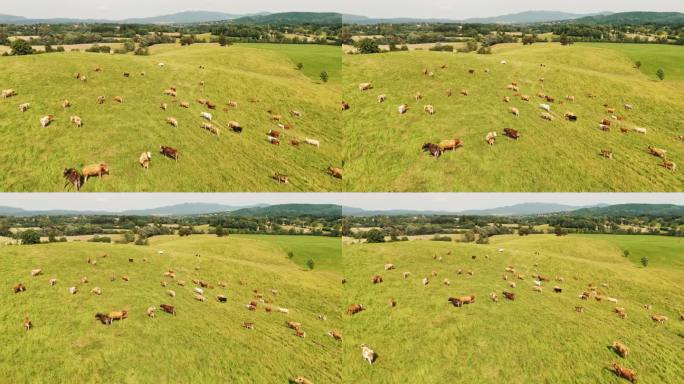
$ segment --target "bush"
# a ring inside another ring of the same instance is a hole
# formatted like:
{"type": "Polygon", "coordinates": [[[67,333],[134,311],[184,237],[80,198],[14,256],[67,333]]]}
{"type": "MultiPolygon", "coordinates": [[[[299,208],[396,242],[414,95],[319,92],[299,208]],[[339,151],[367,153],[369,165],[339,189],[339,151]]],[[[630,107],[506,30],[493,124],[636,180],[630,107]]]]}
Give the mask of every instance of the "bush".
{"type": "Polygon", "coordinates": [[[294,257],[294,252],[290,251],[287,252],[287,256],[290,260],[291,259],[294,257]]]}
{"type": "Polygon", "coordinates": [[[446,236],[434,235],[432,239],[430,240],[435,241],[451,242],[452,240],[453,239],[449,236],[446,236]]]}
{"type": "Polygon", "coordinates": [[[487,46],[488,47],[483,46],[479,48],[477,52],[479,54],[491,54],[491,47],[487,46]]]}
{"type": "Polygon", "coordinates": [[[326,83],[328,80],[328,74],[325,70],[320,73],[320,78],[322,82],[326,83]]]}
{"type": "Polygon", "coordinates": [[[468,231],[464,233],[464,236],[461,242],[471,242],[475,241],[475,233],[472,231],[468,231]]]}
{"type": "Polygon", "coordinates": [[[445,51],[452,52],[454,51],[454,47],[451,45],[443,45],[439,43],[437,43],[428,50],[433,51],[445,51]]]}
{"type": "Polygon", "coordinates": [[[110,237],[104,237],[106,236],[99,237],[101,236],[96,236],[88,240],[88,242],[105,243],[110,243],[112,242],[110,237]]]}
{"type": "Polygon", "coordinates": [[[181,46],[187,46],[191,45],[195,43],[195,39],[194,36],[190,35],[185,35],[180,38],[180,42],[181,46]]]}
{"type": "Polygon", "coordinates": [[[629,257],[630,253],[630,251],[628,250],[624,250],[623,252],[623,256],[625,257],[629,257]]]}
{"type": "Polygon", "coordinates": [[[376,41],[372,39],[368,38],[363,38],[355,43],[354,45],[357,49],[359,53],[363,54],[367,54],[380,53],[380,49],[376,41]]]}
{"type": "Polygon", "coordinates": [[[642,62],[640,61],[636,61],[635,64],[635,68],[640,69],[642,66],[642,62]]]}
{"type": "Polygon", "coordinates": [[[147,56],[149,55],[149,51],[148,48],[144,48],[140,47],[135,50],[134,54],[138,56],[147,56]]]}
{"type": "Polygon", "coordinates": [[[14,55],[22,56],[23,55],[29,55],[35,53],[32,47],[28,41],[21,39],[16,39],[9,45],[14,55]]]}
{"type": "Polygon", "coordinates": [[[110,46],[106,46],[106,45],[101,46],[97,44],[95,44],[85,50],[86,52],[97,53],[111,53],[112,50],[110,46]]]}
{"type": "Polygon", "coordinates": [[[180,237],[184,237],[192,235],[193,233],[192,229],[189,227],[183,227],[179,229],[178,234],[180,237]]]}
{"type": "Polygon", "coordinates": [[[532,45],[536,40],[534,36],[532,35],[525,35],[522,39],[522,44],[525,45],[532,45]]]}
{"type": "Polygon", "coordinates": [[[314,269],[315,265],[315,264],[314,260],[310,259],[308,260],[307,261],[307,265],[309,269],[314,269]]]}
{"type": "Polygon", "coordinates": [[[367,232],[366,237],[368,243],[381,243],[385,242],[384,236],[385,237],[383,232],[377,229],[371,229],[371,230],[367,232]]]}
{"type": "Polygon", "coordinates": [[[222,237],[227,236],[227,234],[222,226],[217,226],[215,232],[215,233],[217,237],[222,237]]]}
{"type": "Polygon", "coordinates": [[[645,267],[647,267],[649,263],[649,259],[646,257],[642,257],[640,261],[641,261],[641,264],[645,267]]]}
{"type": "Polygon", "coordinates": [[[20,232],[19,236],[18,236],[21,241],[21,245],[41,244],[40,235],[37,231],[33,230],[28,230],[20,232]]]}
{"type": "Polygon", "coordinates": [[[149,240],[146,238],[142,237],[138,237],[136,241],[135,240],[135,245],[141,245],[141,246],[145,245],[149,245],[149,240]]]}
{"type": "Polygon", "coordinates": [[[664,80],[665,76],[665,73],[663,69],[661,68],[659,68],[656,73],[656,75],[661,81],[664,80]]]}
{"type": "Polygon", "coordinates": [[[300,62],[296,64],[296,68],[301,71],[302,70],[304,65],[302,65],[304,64],[300,62]]]}

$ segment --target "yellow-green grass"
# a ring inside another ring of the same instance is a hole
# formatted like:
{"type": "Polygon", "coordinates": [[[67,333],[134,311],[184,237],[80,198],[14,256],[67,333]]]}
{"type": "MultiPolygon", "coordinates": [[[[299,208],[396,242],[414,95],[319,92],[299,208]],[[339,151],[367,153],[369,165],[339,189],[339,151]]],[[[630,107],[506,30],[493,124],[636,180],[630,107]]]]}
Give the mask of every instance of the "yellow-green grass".
{"type": "MultiPolygon", "coordinates": [[[[668,150],[668,158],[678,164],[684,164],[684,142],[675,140],[684,126],[684,92],[677,82],[655,82],[633,68],[633,61],[619,51],[583,46],[564,47],[549,43],[524,47],[519,44],[496,45],[493,55],[457,54],[438,52],[401,52],[372,55],[343,55],[344,98],[352,106],[345,114],[345,190],[355,191],[676,191],[684,184],[684,173],[665,170],[661,160],[649,154],[647,147],[651,145],[668,150]],[[457,137],[465,143],[463,147],[436,160],[421,151],[422,144],[457,137]],[[546,102],[536,96],[539,91],[557,98],[551,107],[556,120],[550,123],[540,118],[540,104],[546,102]],[[599,130],[601,119],[612,117],[605,112],[604,104],[614,108],[626,120],[614,123],[610,133],[599,130]],[[531,102],[524,102],[505,87],[512,82],[518,82],[521,94],[531,95],[531,102]],[[643,127],[648,131],[646,135],[620,133],[618,125],[626,128],[643,127]],[[505,127],[517,129],[522,136],[517,142],[502,135],[505,127]],[[496,144],[490,147],[485,142],[485,136],[492,131],[499,133],[496,144]],[[568,110],[577,114],[579,120],[573,124],[562,117],[568,110]],[[396,108],[405,102],[412,108],[406,115],[399,115],[396,108]],[[372,82],[374,89],[362,93],[357,86],[364,82],[372,82]],[[614,160],[608,160],[598,155],[603,149],[613,151],[614,160]],[[436,114],[431,116],[423,112],[423,105],[435,106],[436,114]],[[508,111],[511,106],[521,110],[518,119],[508,111]],[[387,101],[379,104],[376,99],[379,94],[387,94],[387,101]],[[424,68],[435,72],[433,79],[422,74],[424,68]],[[564,102],[568,94],[577,97],[574,103],[564,102]],[[423,93],[423,100],[414,101],[415,92],[423,93]],[[459,94],[460,89],[467,89],[470,95],[466,97],[459,94]],[[455,94],[450,98],[446,96],[446,89],[452,89],[455,94]],[[633,104],[634,110],[623,109],[623,104],[633,104]],[[504,96],[512,97],[510,103],[502,102],[504,96]],[[468,73],[469,68],[477,71],[473,76],[468,73]],[[441,64],[448,64],[448,69],[440,69],[441,64]],[[587,97],[588,93],[596,94],[596,98],[587,97]]],[[[684,59],[684,51],[679,47],[668,47],[672,54],[684,59]]]]}
{"type": "Polygon", "coordinates": [[[338,87],[341,83],[341,67],[342,67],[340,46],[295,44],[268,44],[252,43],[250,44],[238,44],[241,46],[278,52],[290,58],[294,69],[299,62],[303,64],[302,72],[316,82],[321,82],[320,75],[322,71],[326,71],[329,76],[329,82],[338,87]]]}
{"type": "Polygon", "coordinates": [[[343,254],[347,283],[344,287],[344,304],[361,303],[368,309],[352,317],[345,315],[344,327],[347,334],[344,343],[343,376],[348,380],[360,383],[390,383],[401,382],[424,383],[448,382],[471,383],[622,383],[607,368],[613,361],[637,371],[639,382],[678,383],[684,373],[681,363],[681,335],[684,329],[679,313],[684,310],[684,295],[681,289],[684,272],[681,268],[681,240],[669,238],[629,237],[633,243],[655,244],[667,255],[645,269],[622,256],[622,250],[614,243],[624,238],[615,236],[573,236],[533,235],[526,237],[508,235],[492,237],[490,245],[456,244],[432,242],[344,245],[343,254]],[[592,282],[602,294],[618,299],[618,305],[607,301],[583,301],[578,297],[592,282]],[[476,295],[476,303],[457,308],[446,301],[449,296],[476,295]],[[367,344],[379,355],[373,367],[361,358],[360,344],[367,344]],[[620,358],[609,347],[617,339],[632,349],[628,358],[620,358]],[[552,281],[545,283],[541,294],[533,291],[533,274],[550,276],[552,281]],[[524,279],[503,280],[506,266],[514,266],[524,279]],[[670,321],[657,325],[650,318],[652,314],[667,315],[670,321]],[[613,311],[616,306],[626,308],[627,319],[620,319],[613,311]],[[502,294],[504,290],[517,293],[516,301],[507,301],[502,294]],[[384,282],[373,286],[370,280],[374,274],[382,275],[384,282]],[[395,263],[397,270],[384,271],[384,263],[395,263]],[[499,302],[492,302],[488,296],[493,290],[499,295],[499,302]],[[394,309],[387,305],[391,297],[398,302],[394,309]],[[422,277],[430,277],[429,286],[421,285],[422,277]],[[555,285],[562,287],[563,293],[552,292],[555,285]],[[584,313],[575,312],[575,306],[584,306],[584,313]],[[403,271],[411,271],[411,277],[403,279],[403,271]],[[451,280],[450,287],[442,283],[444,277],[451,280]],[[433,260],[434,255],[443,256],[443,261],[433,260]],[[564,277],[564,282],[554,281],[556,276],[564,277]],[[510,281],[516,282],[517,288],[508,287],[510,281]],[[645,309],[644,304],[652,304],[652,310],[645,309]]]}
{"type": "Polygon", "coordinates": [[[665,81],[680,81],[684,80],[684,65],[682,64],[684,53],[684,47],[667,45],[653,44],[624,44],[602,43],[580,43],[578,45],[618,51],[631,59],[633,63],[641,61],[642,65],[640,69],[649,79],[657,79],[656,74],[657,70],[661,68],[666,72],[665,81]]]}
{"type": "MultiPolygon", "coordinates": [[[[341,135],[338,116],[339,90],[333,84],[316,84],[293,67],[288,57],[282,54],[238,45],[224,48],[211,44],[199,44],[188,47],[165,45],[152,47],[150,56],[111,55],[76,52],[1,58],[0,89],[16,89],[18,96],[0,100],[0,139],[4,146],[0,154],[0,189],[6,191],[62,191],[63,183],[61,173],[63,169],[101,162],[110,165],[111,175],[87,182],[84,191],[328,191],[341,189],[341,182],[327,175],[324,169],[340,163],[341,135]],[[209,99],[219,106],[213,111],[214,125],[223,129],[219,138],[202,129],[200,113],[207,110],[197,99],[209,99]],[[176,163],[159,155],[160,144],[180,150],[180,161],[176,163]],[[178,87],[178,101],[190,101],[190,109],[183,109],[162,91],[172,86],[178,87]],[[145,173],[138,163],[138,158],[143,151],[153,151],[151,168],[145,173]],[[304,144],[297,147],[288,144],[292,138],[308,138],[320,140],[320,149],[304,144]],[[271,121],[269,111],[283,116],[283,123],[294,124],[294,129],[284,131],[271,121]],[[266,134],[272,129],[283,131],[280,147],[269,144],[266,134]],[[239,136],[226,129],[229,120],[239,121],[244,130],[239,136]],[[290,184],[282,185],[270,178],[275,172],[290,175],[290,184]],[[48,128],[41,128],[39,118],[50,113],[57,118],[48,128]],[[68,122],[71,115],[81,116],[85,125],[77,129],[68,122]],[[178,119],[180,126],[174,129],[165,122],[167,116],[178,119]],[[89,81],[85,84],[73,78],[76,71],[85,74],[89,81]],[[72,107],[63,111],[60,104],[63,99],[71,100],[72,107]],[[20,113],[18,105],[31,102],[29,112],[20,113]],[[224,111],[229,100],[238,101],[238,107],[224,111]],[[95,104],[99,94],[108,97],[104,105],[95,104]],[[290,116],[291,110],[302,111],[301,119],[290,116]],[[124,104],[115,104],[114,96],[124,96],[124,104]],[[169,111],[159,109],[162,102],[168,103],[169,111]],[[99,64],[104,70],[101,74],[94,71],[99,64]],[[131,78],[123,78],[123,71],[131,73],[131,78]],[[167,64],[163,69],[158,66],[159,61],[167,64]],[[251,103],[253,96],[261,101],[251,103]]],[[[308,53],[317,56],[316,46],[308,53]]]]}
{"type": "MultiPolygon", "coordinates": [[[[321,383],[340,382],[340,343],[325,335],[331,329],[339,328],[341,321],[339,311],[341,294],[338,272],[304,269],[289,260],[284,249],[270,236],[217,238],[206,234],[183,238],[168,236],[152,239],[150,246],[79,243],[0,247],[0,305],[3,309],[0,319],[0,382],[101,382],[136,383],[141,382],[282,383],[299,374],[321,383]],[[289,315],[265,312],[263,303],[253,313],[244,306],[254,299],[255,288],[276,306],[289,308],[289,315]],[[95,312],[108,312],[123,309],[130,311],[128,319],[105,327],[94,318],[95,312]],[[210,282],[214,287],[205,290],[206,302],[193,300],[194,277],[210,282]],[[156,318],[146,316],[146,309],[162,303],[173,304],[178,311],[175,317],[157,310],[156,318]],[[301,322],[307,338],[300,338],[284,325],[286,320],[301,322]],[[162,274],[170,268],[177,272],[176,280],[184,280],[187,284],[184,288],[162,274]],[[28,291],[17,294],[11,293],[11,287],[18,282],[24,282],[28,291]],[[22,327],[23,315],[29,315],[34,327],[27,333],[22,327]],[[30,278],[29,270],[42,267],[44,275],[30,278]],[[216,294],[226,294],[228,303],[218,303],[216,294]],[[95,286],[102,287],[102,296],[88,292],[95,286]],[[254,322],[255,330],[247,330],[242,327],[244,322],[254,322]],[[75,296],[68,293],[69,286],[77,286],[80,290],[75,296]],[[174,299],[165,294],[168,288],[177,292],[174,299]],[[58,278],[58,285],[50,287],[48,279],[58,278]],[[95,266],[86,263],[88,257],[98,260],[95,266]],[[218,287],[218,281],[226,281],[227,288],[218,287]],[[318,319],[320,314],[328,315],[326,322],[318,319]],[[80,283],[83,276],[89,278],[89,284],[80,283]],[[169,286],[161,287],[161,280],[169,281],[169,286]],[[130,276],[129,283],[121,279],[122,275],[130,276]],[[110,282],[111,275],[119,276],[118,280],[110,282]],[[270,289],[278,289],[277,295],[271,294],[270,289]]],[[[341,256],[327,254],[330,242],[339,243],[339,239],[317,238],[323,250],[321,257],[333,258],[341,256]]]]}

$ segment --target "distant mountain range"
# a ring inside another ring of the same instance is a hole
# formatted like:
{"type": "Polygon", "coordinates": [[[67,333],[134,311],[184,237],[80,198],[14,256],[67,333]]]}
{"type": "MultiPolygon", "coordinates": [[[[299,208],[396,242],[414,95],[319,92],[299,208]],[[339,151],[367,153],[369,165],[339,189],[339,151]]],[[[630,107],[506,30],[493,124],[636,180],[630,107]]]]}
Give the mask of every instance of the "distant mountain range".
{"type": "Polygon", "coordinates": [[[106,211],[49,210],[45,211],[33,211],[4,206],[0,206],[0,216],[17,216],[21,217],[42,216],[88,216],[107,215],[130,216],[183,216],[217,214],[225,214],[235,216],[274,216],[289,217],[309,215],[314,216],[341,216],[341,207],[336,205],[296,204],[268,205],[264,204],[249,206],[232,206],[219,204],[197,203],[187,203],[141,210],[129,210],[120,212],[106,211]]]}
{"type": "Polygon", "coordinates": [[[524,203],[515,205],[481,210],[451,211],[429,211],[407,210],[366,210],[350,207],[343,207],[343,215],[348,216],[400,216],[423,215],[427,216],[436,215],[461,215],[484,216],[526,216],[533,215],[562,214],[597,216],[640,216],[644,215],[655,216],[684,216],[684,206],[661,204],[629,204],[609,205],[601,204],[589,207],[582,207],[548,203],[524,203]]]}
{"type": "Polygon", "coordinates": [[[432,23],[497,24],[526,24],[556,22],[571,22],[591,24],[657,24],[680,25],[684,24],[684,13],[674,12],[624,12],[618,13],[604,12],[585,14],[581,14],[553,11],[527,11],[523,12],[492,17],[461,19],[439,18],[370,18],[357,15],[343,14],[343,23],[348,24],[405,24],[432,23]]]}
{"type": "Polygon", "coordinates": [[[113,23],[120,24],[183,24],[204,23],[224,21],[229,21],[241,24],[328,24],[341,23],[341,14],[335,13],[297,12],[272,13],[263,12],[252,14],[236,14],[208,11],[187,11],[168,15],[140,18],[131,18],[119,20],[101,19],[55,18],[44,19],[28,18],[20,16],[0,14],[0,24],[19,24],[23,25],[44,24],[78,24],[82,23],[95,24],[113,23]]]}

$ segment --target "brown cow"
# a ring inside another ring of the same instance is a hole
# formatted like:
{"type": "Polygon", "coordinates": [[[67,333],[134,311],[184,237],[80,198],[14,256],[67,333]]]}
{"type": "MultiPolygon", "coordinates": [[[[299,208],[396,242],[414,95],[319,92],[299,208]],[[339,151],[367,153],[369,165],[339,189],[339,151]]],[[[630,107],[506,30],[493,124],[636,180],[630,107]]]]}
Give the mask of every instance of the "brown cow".
{"type": "Polygon", "coordinates": [[[504,135],[516,140],[518,140],[520,136],[519,131],[516,130],[512,128],[504,128],[504,135]]]}
{"type": "Polygon", "coordinates": [[[63,174],[64,180],[65,178],[65,183],[64,188],[71,184],[79,192],[84,182],[84,178],[77,170],[73,168],[64,169],[63,174]]]}
{"type": "Polygon", "coordinates": [[[628,356],[629,352],[630,351],[628,347],[618,341],[613,341],[615,342],[611,345],[617,354],[624,358],[628,356]]]}
{"type": "Polygon", "coordinates": [[[84,178],[86,183],[90,177],[101,177],[104,175],[109,175],[109,169],[108,165],[104,163],[99,163],[101,164],[95,164],[86,166],[81,170],[84,178]]]}
{"type": "Polygon", "coordinates": [[[328,174],[335,178],[342,179],[342,169],[330,166],[327,170],[328,174]]]}
{"type": "Polygon", "coordinates": [[[165,146],[160,146],[160,153],[165,156],[175,160],[177,162],[179,158],[179,154],[178,150],[171,147],[165,146]]]}
{"type": "Polygon", "coordinates": [[[383,281],[382,277],[378,275],[376,275],[371,278],[372,283],[375,284],[382,283],[383,281]]]}
{"type": "Polygon", "coordinates": [[[505,291],[501,292],[503,293],[506,299],[511,300],[515,300],[515,293],[505,291]]]}
{"type": "Polygon", "coordinates": [[[350,304],[347,310],[347,314],[351,316],[352,315],[356,314],[366,309],[365,308],[363,305],[364,304],[350,304]]]}
{"type": "Polygon", "coordinates": [[[175,307],[167,304],[160,304],[160,308],[165,312],[171,314],[175,316],[176,315],[176,311],[175,307]]]}
{"type": "Polygon", "coordinates": [[[613,363],[612,366],[613,369],[615,374],[619,377],[624,378],[628,380],[633,383],[634,383],[638,380],[637,379],[635,371],[622,366],[617,363],[613,363]]]}

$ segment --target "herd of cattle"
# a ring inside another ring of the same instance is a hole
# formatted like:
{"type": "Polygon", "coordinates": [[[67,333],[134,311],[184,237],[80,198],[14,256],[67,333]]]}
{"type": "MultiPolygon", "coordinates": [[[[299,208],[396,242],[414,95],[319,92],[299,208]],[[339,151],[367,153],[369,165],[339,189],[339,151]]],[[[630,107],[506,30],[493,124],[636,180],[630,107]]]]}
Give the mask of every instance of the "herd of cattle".
{"type": "MultiPolygon", "coordinates": [[[[254,288],[251,293],[254,297],[243,307],[249,311],[256,311],[261,307],[267,313],[279,313],[290,316],[290,309],[278,306],[274,303],[279,294],[279,290],[272,288],[268,294],[254,288]]],[[[187,284],[185,280],[178,280],[176,270],[168,269],[161,274],[162,278],[160,285],[162,289],[167,289],[165,293],[172,301],[176,296],[176,290],[168,289],[173,285],[184,288],[187,284]]],[[[108,326],[112,325],[116,321],[122,321],[129,318],[129,314],[135,316],[126,309],[117,309],[95,313],[94,318],[102,324],[108,326]]],[[[216,289],[213,283],[194,277],[191,281],[195,286],[190,293],[197,302],[206,302],[209,290],[216,289]]],[[[147,308],[144,315],[150,318],[155,318],[157,309],[172,316],[177,316],[177,309],[175,305],[163,303],[156,306],[151,306],[147,308]]],[[[294,330],[296,337],[305,338],[306,334],[303,329],[302,323],[286,320],[285,327],[294,330]]],[[[84,277],[77,283],[67,288],[70,295],[75,295],[80,292],[80,288],[88,287],[90,281],[88,277],[84,277]]],[[[12,290],[14,294],[23,294],[28,291],[26,284],[21,282],[13,285],[12,290]]],[[[38,281],[45,274],[42,268],[37,268],[30,271],[31,281],[38,281]]],[[[35,327],[28,314],[23,319],[22,327],[28,332],[35,327]]],[[[338,330],[329,330],[326,335],[337,341],[342,341],[342,333],[338,330]]],[[[108,278],[110,282],[115,282],[120,279],[125,282],[132,280],[127,275],[119,276],[113,274],[108,278]]],[[[217,303],[228,303],[228,296],[220,293],[215,296],[217,303]]],[[[242,325],[243,329],[252,330],[256,329],[254,321],[245,321],[242,325]]],[[[98,296],[103,294],[103,289],[96,285],[88,292],[98,296]]],[[[312,383],[307,379],[302,376],[289,380],[296,383],[312,383]]],[[[56,287],[59,281],[56,277],[52,277],[46,283],[51,287],[56,287]]],[[[228,286],[225,281],[218,281],[216,285],[220,290],[226,290],[228,286]]],[[[97,258],[89,258],[85,261],[92,266],[98,266],[97,258]]],[[[327,321],[327,316],[319,313],[316,320],[327,321]]],[[[103,259],[110,257],[106,252],[99,256],[103,259]]],[[[238,280],[239,285],[246,285],[244,281],[238,280]]],[[[135,259],[129,258],[128,263],[134,263],[135,259]]],[[[147,263],[148,259],[143,257],[142,262],[147,263]]],[[[199,273],[199,267],[195,267],[195,272],[199,273]]],[[[163,251],[159,251],[160,255],[164,255],[163,251]]]]}
{"type": "MultiPolygon", "coordinates": [[[[509,301],[515,301],[518,295],[514,290],[521,284],[527,284],[531,291],[540,294],[544,291],[547,283],[554,281],[552,291],[557,294],[563,294],[564,290],[562,286],[565,281],[563,276],[546,276],[536,272],[526,275],[519,272],[516,266],[510,265],[505,267],[501,279],[510,287],[500,293],[509,301]]],[[[585,308],[581,303],[592,299],[598,302],[606,302],[618,305],[618,299],[608,296],[609,283],[602,283],[598,286],[593,283],[588,283],[585,289],[577,296],[578,302],[574,308],[574,312],[583,313],[585,308]]],[[[447,302],[458,308],[476,303],[476,295],[472,294],[462,296],[448,297],[447,302]]],[[[613,372],[618,376],[636,383],[636,374],[634,370],[627,368],[616,362],[612,364],[613,372]]],[[[410,282],[411,273],[407,270],[399,276],[393,263],[384,264],[384,272],[392,279],[402,279],[410,282]]],[[[653,322],[657,324],[663,324],[669,320],[667,316],[652,313],[652,304],[644,304],[644,308],[653,322]]],[[[615,353],[625,359],[631,350],[620,341],[615,341],[611,347],[615,353]]],[[[363,359],[373,365],[378,355],[368,346],[364,344],[361,346],[363,359]]],[[[346,312],[350,317],[367,310],[366,304],[355,303],[348,306],[346,312]]],[[[431,279],[437,277],[439,273],[433,270],[430,275],[422,278],[419,283],[426,288],[431,283],[431,279]]],[[[626,308],[616,306],[610,311],[622,319],[626,319],[626,308]]],[[[384,278],[377,274],[370,277],[371,286],[383,283],[384,278]]],[[[499,296],[496,291],[490,291],[489,300],[493,303],[499,303],[499,296]]],[[[450,250],[443,256],[434,255],[433,259],[441,262],[446,257],[453,256],[450,250]]],[[[465,275],[473,276],[475,272],[456,269],[456,275],[465,275]]],[[[397,307],[397,301],[394,297],[390,297],[387,302],[389,308],[397,307]]],[[[445,277],[441,282],[446,286],[451,286],[451,281],[445,277]]],[[[344,278],[341,283],[345,284],[349,281],[344,278]]],[[[684,312],[679,319],[684,321],[684,312]]],[[[534,263],[535,270],[539,267],[537,263],[534,263]]],[[[477,260],[477,256],[472,256],[472,260],[477,260]]],[[[487,254],[484,259],[491,260],[487,254]]],[[[574,277],[575,281],[580,278],[574,277]]],[[[498,251],[503,252],[503,248],[498,251]]]]}
{"type": "MultiPolygon", "coordinates": [[[[618,112],[616,108],[603,103],[604,117],[598,118],[598,128],[605,132],[610,132],[612,128],[619,128],[621,133],[627,134],[631,131],[643,135],[647,134],[647,129],[626,123],[626,117],[618,112]]],[[[552,109],[552,104],[563,105],[571,105],[575,103],[576,97],[572,95],[566,95],[564,100],[559,100],[555,97],[547,94],[543,91],[545,79],[540,77],[539,82],[541,90],[536,94],[541,101],[538,107],[540,111],[539,115],[541,119],[552,122],[557,118],[552,109]]],[[[445,151],[454,151],[463,146],[463,141],[457,138],[443,140],[438,143],[425,143],[421,150],[438,159],[445,151]]],[[[503,103],[510,103],[513,97],[519,98],[523,103],[531,103],[532,97],[521,92],[521,85],[515,80],[504,86],[506,90],[512,92],[512,96],[505,95],[501,99],[503,103]]],[[[673,172],[677,169],[677,164],[668,159],[666,150],[649,146],[647,149],[649,153],[661,159],[661,166],[673,172]]],[[[503,130],[503,135],[517,141],[521,136],[519,130],[506,126],[503,130]]],[[[487,145],[494,145],[497,137],[497,131],[491,131],[486,134],[484,138],[487,145]]],[[[578,117],[574,112],[567,110],[562,117],[569,122],[578,122],[578,117]]],[[[435,115],[436,109],[434,105],[428,104],[423,106],[423,111],[428,115],[435,115]]],[[[358,84],[359,91],[365,92],[373,89],[373,84],[369,82],[358,84]]],[[[409,104],[402,104],[397,108],[398,114],[403,115],[409,112],[411,108],[409,104]]],[[[613,159],[613,152],[608,149],[600,149],[599,155],[608,159],[613,159]]],[[[520,109],[516,107],[510,107],[507,111],[517,117],[521,114],[520,109]]],[[[435,76],[434,72],[426,68],[422,71],[422,75],[431,78],[435,76]]],[[[377,96],[377,103],[383,103],[389,99],[385,93],[377,96]]],[[[424,97],[420,91],[413,96],[416,102],[420,102],[424,97]]],[[[470,91],[462,88],[459,93],[464,97],[471,95],[470,91]]],[[[446,89],[444,95],[448,99],[454,94],[452,89],[446,89]]],[[[342,111],[350,109],[349,103],[342,101],[342,111]]],[[[626,110],[632,110],[635,106],[626,103],[622,106],[626,110]]],[[[586,98],[591,99],[598,98],[594,93],[587,93],[586,98]]],[[[469,69],[468,74],[472,76],[478,72],[474,69],[469,69]]],[[[684,141],[684,135],[675,136],[675,140],[684,141]]],[[[443,64],[439,68],[446,71],[449,65],[443,64]]],[[[485,67],[484,74],[490,74],[491,70],[485,67]]],[[[505,60],[501,64],[508,64],[505,60]]],[[[541,67],[547,67],[543,63],[541,67]]]]}
{"type": "MultiPolygon", "coordinates": [[[[296,147],[303,143],[319,149],[321,144],[319,140],[311,138],[301,138],[296,135],[290,135],[284,132],[295,128],[295,122],[286,123],[284,116],[269,109],[270,121],[278,127],[269,130],[266,134],[266,142],[275,145],[279,145],[282,139],[288,136],[290,144],[296,147]]],[[[79,191],[90,177],[101,177],[110,173],[108,164],[103,163],[84,166],[80,171],[74,168],[65,168],[62,173],[65,180],[65,188],[70,186],[79,191]]],[[[200,116],[204,121],[198,126],[219,138],[222,128],[216,123],[214,115],[209,111],[216,110],[218,104],[206,99],[197,99],[198,103],[206,107],[207,111],[201,112],[200,116]]],[[[164,95],[170,97],[170,102],[182,109],[190,109],[190,102],[178,100],[178,87],[172,86],[163,91],[164,95]]],[[[162,156],[178,162],[180,155],[179,150],[170,146],[161,145],[159,152],[162,156]]],[[[149,169],[151,162],[151,152],[145,151],[139,157],[139,164],[144,170],[149,169]]],[[[55,115],[50,114],[39,118],[40,127],[47,128],[56,120],[55,115]]],[[[243,127],[236,121],[227,121],[226,128],[230,131],[237,134],[242,133],[243,127]]],[[[331,166],[326,171],[331,177],[342,179],[342,169],[331,166]]],[[[80,129],[84,126],[85,120],[79,116],[70,116],[69,122],[80,129]]],[[[16,89],[6,89],[1,91],[0,98],[6,99],[18,96],[16,89]]],[[[229,100],[223,110],[226,114],[232,109],[236,109],[239,103],[235,100],[229,100]]],[[[180,124],[178,118],[169,116],[165,121],[171,127],[178,128],[180,124]]],[[[272,178],[282,183],[288,183],[290,178],[286,175],[276,174],[272,178]]],[[[81,73],[76,73],[73,78],[84,83],[88,83],[88,76],[81,73]]],[[[60,105],[64,112],[73,106],[72,101],[64,99],[60,105]]],[[[304,113],[293,109],[290,114],[292,120],[302,118],[304,113]]],[[[18,106],[21,113],[27,112],[31,107],[31,103],[23,103],[18,106]]],[[[97,105],[104,105],[107,99],[106,95],[99,95],[96,100],[97,105]]],[[[118,104],[122,104],[126,101],[123,96],[115,96],[111,99],[118,104]]],[[[161,102],[158,107],[164,111],[170,110],[169,103],[161,102]]],[[[257,97],[251,97],[248,102],[255,104],[261,102],[257,97]]],[[[99,66],[94,69],[95,73],[100,73],[105,70],[99,66]]],[[[123,75],[126,79],[131,77],[131,72],[124,72],[123,75]]],[[[163,68],[167,65],[160,62],[159,67],[163,68]]],[[[204,86],[204,81],[199,81],[200,86],[204,86]]],[[[140,76],[145,76],[145,72],[141,72],[140,76]]],[[[199,69],[206,69],[203,65],[199,69]]]]}

